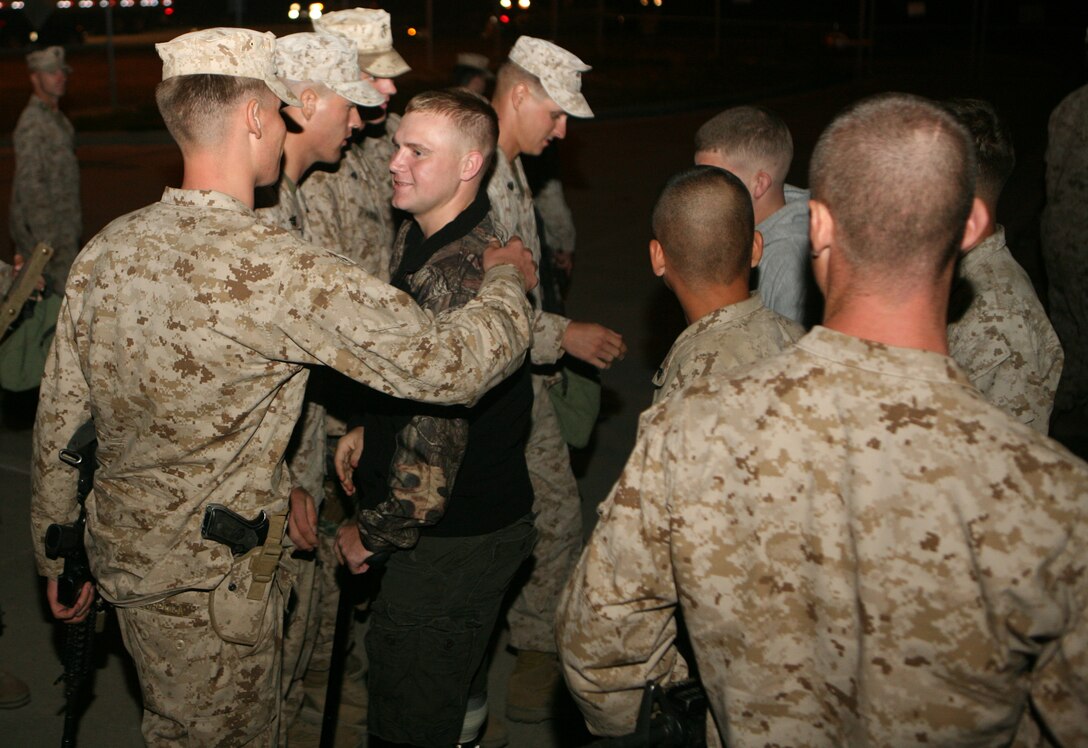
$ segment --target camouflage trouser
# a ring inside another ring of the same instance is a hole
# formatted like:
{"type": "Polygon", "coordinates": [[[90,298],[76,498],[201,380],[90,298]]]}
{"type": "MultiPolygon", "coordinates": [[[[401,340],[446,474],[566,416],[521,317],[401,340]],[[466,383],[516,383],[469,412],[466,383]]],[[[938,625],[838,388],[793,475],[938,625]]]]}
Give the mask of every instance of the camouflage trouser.
{"type": "Polygon", "coordinates": [[[291,572],[294,596],[293,611],[284,628],[281,694],[283,702],[281,725],[281,735],[286,735],[286,731],[295,720],[301,707],[304,694],[302,682],[313,653],[319,617],[320,592],[318,587],[319,563],[315,558],[292,556],[281,561],[282,565],[291,572]]]}
{"type": "Polygon", "coordinates": [[[559,596],[577,560],[582,544],[582,516],[578,486],[572,471],[567,445],[561,435],[558,420],[546,387],[546,378],[536,375],[532,376],[534,396],[531,429],[526,449],[526,458],[534,495],[533,509],[538,537],[532,556],[532,571],[507,613],[511,645],[516,649],[555,652],[555,619],[559,596]]]}
{"type": "Polygon", "coordinates": [[[284,599],[274,584],[266,607],[258,641],[254,646],[235,645],[222,640],[212,627],[209,615],[209,592],[184,592],[148,606],[117,609],[123,641],[135,662],[143,696],[143,737],[148,746],[274,746],[279,722],[280,641],[284,599]]]}

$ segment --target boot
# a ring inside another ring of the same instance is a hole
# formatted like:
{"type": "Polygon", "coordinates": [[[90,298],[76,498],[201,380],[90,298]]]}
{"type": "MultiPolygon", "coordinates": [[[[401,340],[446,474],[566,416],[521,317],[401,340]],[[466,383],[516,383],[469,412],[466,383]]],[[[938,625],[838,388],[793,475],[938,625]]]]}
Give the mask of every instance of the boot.
{"type": "Polygon", "coordinates": [[[30,694],[28,686],[22,681],[4,670],[0,670],[0,708],[7,709],[22,707],[30,702],[30,694]]]}
{"type": "Polygon", "coordinates": [[[560,676],[557,657],[555,653],[525,650],[519,650],[515,666],[508,683],[506,717],[514,721],[525,723],[537,723],[553,718],[560,684],[560,676]]]}

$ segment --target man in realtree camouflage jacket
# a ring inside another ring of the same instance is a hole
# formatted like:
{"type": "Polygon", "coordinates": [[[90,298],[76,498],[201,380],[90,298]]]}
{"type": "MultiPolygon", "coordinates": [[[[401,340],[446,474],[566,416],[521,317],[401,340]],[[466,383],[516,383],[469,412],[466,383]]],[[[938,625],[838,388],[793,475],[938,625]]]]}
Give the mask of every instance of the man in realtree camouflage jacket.
{"type": "Polygon", "coordinates": [[[563,597],[558,634],[566,677],[593,732],[610,735],[631,732],[645,681],[683,678],[688,668],[675,647],[677,607],[683,616],[711,709],[707,722],[709,744],[810,746],[999,743],[1081,745],[1088,739],[1088,616],[1088,466],[1051,441],[986,402],[946,353],[945,330],[948,294],[957,249],[975,244],[986,219],[974,197],[974,150],[963,128],[937,104],[899,93],[863,101],[837,118],[819,140],[811,164],[814,271],[827,300],[824,322],[784,353],[721,377],[703,378],[644,413],[634,453],[600,513],[600,521],[563,597]]]}
{"type": "MultiPolygon", "coordinates": [[[[364,568],[372,552],[391,552],[372,611],[366,649],[370,658],[368,727],[371,733],[396,743],[440,748],[474,739],[487,717],[487,649],[507,586],[530,551],[535,537],[531,512],[533,497],[525,453],[533,395],[528,362],[492,389],[472,408],[429,406],[385,397],[360,401],[366,446],[356,430],[338,444],[338,470],[348,479],[345,489],[358,495],[357,523],[341,528],[338,545],[353,572],[364,568]]],[[[398,233],[392,282],[434,313],[462,306],[475,296],[481,279],[480,258],[496,234],[482,180],[494,155],[498,124],[489,103],[464,90],[422,93],[410,102],[395,138],[398,149],[390,165],[394,182],[394,205],[413,215],[398,233]]]]}

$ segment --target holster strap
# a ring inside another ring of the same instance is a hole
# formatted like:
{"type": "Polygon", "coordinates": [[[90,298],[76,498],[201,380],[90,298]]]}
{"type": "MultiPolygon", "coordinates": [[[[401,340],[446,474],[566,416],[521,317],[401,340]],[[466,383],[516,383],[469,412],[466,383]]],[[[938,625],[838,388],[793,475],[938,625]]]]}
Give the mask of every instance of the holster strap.
{"type": "Polygon", "coordinates": [[[252,583],[248,593],[248,598],[252,600],[258,600],[262,599],[268,586],[273,580],[283,552],[283,539],[287,518],[287,513],[270,515],[268,532],[265,542],[251,560],[252,583]]]}

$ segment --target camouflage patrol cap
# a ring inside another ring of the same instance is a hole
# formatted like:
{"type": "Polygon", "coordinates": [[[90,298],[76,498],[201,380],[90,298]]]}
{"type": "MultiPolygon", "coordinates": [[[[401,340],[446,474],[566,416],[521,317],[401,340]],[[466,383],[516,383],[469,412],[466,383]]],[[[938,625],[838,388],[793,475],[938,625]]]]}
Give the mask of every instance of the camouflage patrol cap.
{"type": "Polygon", "coordinates": [[[528,36],[520,36],[510,52],[508,59],[538,78],[548,96],[568,114],[589,119],[594,115],[581,91],[581,74],[592,69],[572,53],[548,41],[528,36]]]}
{"type": "Polygon", "coordinates": [[[378,92],[370,82],[360,80],[360,73],[355,48],[346,38],[335,35],[326,35],[309,32],[301,32],[276,39],[275,63],[277,76],[288,80],[313,82],[323,84],[336,93],[356,104],[371,107],[381,105],[385,100],[384,95],[378,92]]]}
{"type": "Polygon", "coordinates": [[[324,34],[336,34],[347,38],[357,46],[359,68],[377,78],[392,78],[407,72],[411,69],[400,55],[393,49],[390,16],[387,11],[375,9],[356,8],[324,14],[313,21],[315,31],[324,34]]]}
{"type": "Polygon", "coordinates": [[[274,59],[276,41],[274,35],[241,28],[213,28],[184,34],[168,42],[155,44],[156,49],[163,62],[163,80],[185,75],[207,74],[262,79],[282,101],[293,106],[299,106],[300,102],[281,80],[276,77],[274,59]]]}
{"type": "Polygon", "coordinates": [[[65,73],[72,71],[65,61],[65,53],[62,46],[51,46],[47,48],[31,52],[26,55],[27,64],[30,72],[56,72],[62,69],[65,73]]]}

